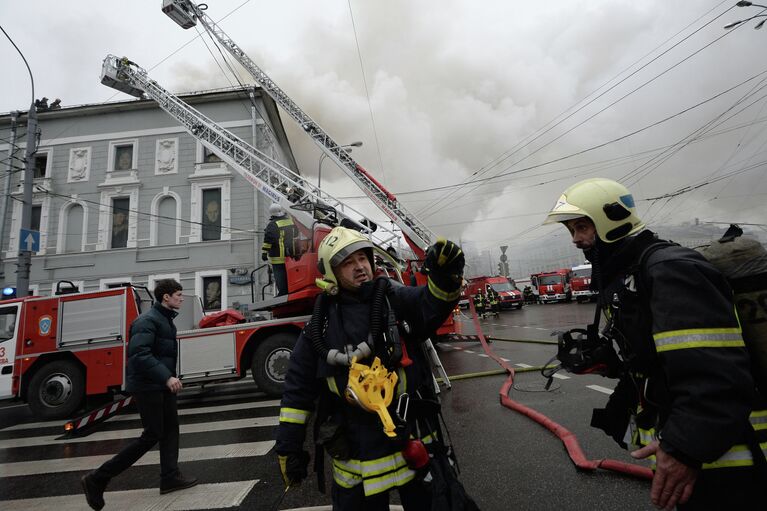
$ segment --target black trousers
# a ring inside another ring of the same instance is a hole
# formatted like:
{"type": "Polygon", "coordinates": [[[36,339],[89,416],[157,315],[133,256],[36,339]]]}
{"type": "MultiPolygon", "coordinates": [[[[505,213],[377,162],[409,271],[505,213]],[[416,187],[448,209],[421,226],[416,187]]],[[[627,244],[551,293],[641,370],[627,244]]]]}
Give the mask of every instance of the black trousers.
{"type": "Polygon", "coordinates": [[[272,264],[272,270],[277,290],[276,296],[280,296],[288,294],[288,285],[287,274],[285,264],[272,264]]]}
{"type": "Polygon", "coordinates": [[[763,472],[759,472],[752,467],[738,467],[700,470],[690,499],[686,504],[677,506],[678,511],[705,511],[763,509],[767,498],[767,480],[763,472]]]}
{"type": "Polygon", "coordinates": [[[98,468],[94,474],[95,478],[105,483],[131,466],[159,442],[161,475],[163,481],[178,475],[179,427],[176,395],[167,390],[158,391],[134,393],[133,397],[140,414],[142,425],[144,429],[140,437],[132,441],[117,454],[98,468]]]}
{"type": "MultiPolygon", "coordinates": [[[[389,511],[389,491],[383,492],[369,497],[365,497],[362,483],[350,489],[342,488],[334,482],[331,493],[332,497],[333,511],[355,511],[359,510],[372,511],[389,511]]],[[[399,493],[401,503],[405,511],[427,511],[431,509],[431,497],[427,490],[420,481],[414,480],[407,484],[397,488],[399,493]]]]}

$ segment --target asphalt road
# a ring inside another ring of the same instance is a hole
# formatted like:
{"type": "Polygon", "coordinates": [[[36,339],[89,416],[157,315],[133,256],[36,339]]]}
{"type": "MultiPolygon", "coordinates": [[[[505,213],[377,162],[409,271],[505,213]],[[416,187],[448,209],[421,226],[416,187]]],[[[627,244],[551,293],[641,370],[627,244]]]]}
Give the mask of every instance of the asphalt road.
{"type": "MultiPolygon", "coordinates": [[[[649,502],[649,482],[603,470],[583,472],[576,469],[559,440],[546,429],[525,416],[501,406],[498,393],[506,377],[500,375],[453,379],[451,390],[442,389],[443,412],[458,456],[462,483],[483,510],[630,510],[653,509],[649,502]]],[[[181,398],[181,466],[185,473],[199,477],[201,484],[195,488],[162,496],[158,495],[159,469],[156,450],[109,484],[106,509],[243,509],[270,510],[328,506],[329,496],[318,493],[314,477],[286,494],[278,507],[274,506],[282,496],[282,487],[272,446],[280,404],[260,394],[250,380],[206,389],[185,391],[181,398]]],[[[119,450],[127,440],[139,435],[140,422],[132,409],[124,412],[77,441],[58,440],[62,422],[38,424],[25,407],[11,403],[0,406],[0,506],[4,510],[65,510],[88,509],[80,492],[79,477],[119,450]]],[[[588,426],[592,409],[604,405],[614,381],[591,376],[556,378],[548,391],[544,390],[545,379],[538,372],[519,372],[509,397],[542,413],[576,435],[588,459],[610,458],[627,462],[633,460],[609,438],[588,426]]],[[[593,306],[573,304],[529,305],[518,311],[508,311],[480,321],[485,334],[497,339],[489,347],[513,367],[536,366],[546,363],[555,352],[550,331],[586,325],[593,317],[593,306]]],[[[448,374],[454,377],[500,369],[478,343],[438,344],[439,355],[448,374]]],[[[474,332],[469,318],[460,318],[465,333],[474,332]]]]}

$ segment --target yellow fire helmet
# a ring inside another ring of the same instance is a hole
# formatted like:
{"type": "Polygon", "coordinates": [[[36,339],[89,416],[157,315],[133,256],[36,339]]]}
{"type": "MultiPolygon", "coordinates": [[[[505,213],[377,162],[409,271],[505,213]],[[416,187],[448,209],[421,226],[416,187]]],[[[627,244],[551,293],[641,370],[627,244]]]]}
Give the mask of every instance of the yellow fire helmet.
{"type": "Polygon", "coordinates": [[[359,231],[339,226],[332,229],[321,242],[318,249],[318,269],[324,278],[316,281],[317,286],[330,294],[337,294],[339,285],[332,268],[341,263],[346,257],[359,250],[365,250],[371,265],[371,269],[375,271],[373,252],[374,246],[372,242],[359,231]]]}
{"type": "Polygon", "coordinates": [[[593,221],[599,238],[606,243],[612,243],[642,230],[645,226],[644,222],[638,216],[633,196],[627,188],[618,182],[604,178],[592,178],[578,182],[567,189],[559,198],[545,220],[544,224],[560,222],[582,217],[588,217],[593,221]]]}
{"type": "Polygon", "coordinates": [[[396,436],[394,423],[387,409],[391,403],[398,380],[397,374],[389,371],[382,365],[379,358],[375,357],[370,366],[358,363],[354,357],[350,366],[348,383],[345,392],[345,397],[350,403],[358,405],[365,410],[369,412],[377,413],[383,424],[385,434],[392,438],[396,436]]]}

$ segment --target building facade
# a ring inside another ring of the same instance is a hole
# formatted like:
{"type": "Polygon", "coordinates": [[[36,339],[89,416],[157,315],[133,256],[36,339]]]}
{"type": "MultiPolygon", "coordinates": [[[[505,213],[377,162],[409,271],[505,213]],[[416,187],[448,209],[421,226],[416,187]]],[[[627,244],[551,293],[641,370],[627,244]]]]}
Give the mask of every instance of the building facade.
{"type": "MultiPolygon", "coordinates": [[[[41,137],[34,163],[32,230],[40,231],[40,249],[32,258],[29,289],[36,295],[52,295],[60,281],[71,281],[82,291],[94,291],[128,283],[152,287],[157,279],[171,277],[179,280],[187,293],[200,296],[205,312],[220,311],[235,302],[251,303],[250,273],[262,265],[260,249],[270,201],[259,194],[249,182],[191,136],[151,100],[131,101],[78,106],[37,113],[41,137]]],[[[258,88],[239,88],[180,95],[181,99],[215,122],[297,172],[296,164],[274,102],[258,88]]],[[[0,115],[0,156],[10,174],[4,236],[0,243],[2,259],[0,281],[5,286],[15,286],[23,192],[25,137],[19,136],[14,152],[9,146],[11,114],[0,115]]],[[[254,273],[258,292],[268,279],[265,267],[254,273]]],[[[25,115],[16,125],[19,135],[26,131],[25,115]]]]}

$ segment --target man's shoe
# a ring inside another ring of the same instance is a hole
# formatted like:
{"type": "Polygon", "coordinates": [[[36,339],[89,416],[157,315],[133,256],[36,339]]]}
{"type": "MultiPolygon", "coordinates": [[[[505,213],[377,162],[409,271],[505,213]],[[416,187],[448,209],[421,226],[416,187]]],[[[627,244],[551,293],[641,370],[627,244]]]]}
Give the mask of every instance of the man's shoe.
{"type": "Polygon", "coordinates": [[[105,503],[103,497],[103,495],[106,485],[102,483],[97,482],[93,476],[93,473],[89,473],[82,477],[81,480],[82,487],[88,504],[93,510],[98,511],[104,507],[105,503]]]}
{"type": "Polygon", "coordinates": [[[175,491],[192,487],[198,484],[198,480],[195,478],[185,478],[180,474],[161,482],[160,489],[160,494],[166,494],[175,491]]]}

